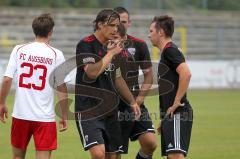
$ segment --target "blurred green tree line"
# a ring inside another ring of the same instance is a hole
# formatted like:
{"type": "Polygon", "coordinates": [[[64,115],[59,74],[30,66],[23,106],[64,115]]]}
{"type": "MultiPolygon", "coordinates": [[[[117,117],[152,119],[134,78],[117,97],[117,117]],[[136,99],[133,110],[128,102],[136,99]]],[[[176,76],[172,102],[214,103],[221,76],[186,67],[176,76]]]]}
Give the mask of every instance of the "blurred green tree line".
{"type": "Polygon", "coordinates": [[[129,9],[129,8],[138,9],[144,8],[145,9],[197,9],[220,10],[239,10],[240,8],[240,1],[238,0],[0,0],[0,6],[5,6],[28,7],[39,7],[62,8],[109,8],[117,6],[123,6],[129,9]]]}

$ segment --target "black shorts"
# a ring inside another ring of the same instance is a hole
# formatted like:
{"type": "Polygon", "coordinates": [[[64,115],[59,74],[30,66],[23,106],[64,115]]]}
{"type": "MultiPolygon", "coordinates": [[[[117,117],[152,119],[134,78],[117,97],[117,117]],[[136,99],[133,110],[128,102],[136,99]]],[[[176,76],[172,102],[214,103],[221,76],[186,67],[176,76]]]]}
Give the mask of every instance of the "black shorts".
{"type": "Polygon", "coordinates": [[[119,119],[121,124],[122,134],[122,141],[123,145],[122,149],[124,151],[120,153],[128,154],[129,139],[132,141],[136,141],[140,135],[144,134],[145,133],[155,133],[155,130],[151,119],[149,113],[147,109],[144,105],[141,105],[141,115],[140,119],[136,121],[134,118],[134,114],[131,110],[129,106],[124,108],[121,108],[120,110],[119,119]]]}
{"type": "Polygon", "coordinates": [[[189,111],[185,112],[179,112],[175,114],[173,118],[167,117],[166,116],[163,120],[162,118],[161,129],[161,144],[162,156],[166,156],[171,153],[181,153],[185,156],[187,155],[190,142],[192,125],[193,121],[193,112],[191,108],[189,111]]]}
{"type": "Polygon", "coordinates": [[[112,116],[108,116],[104,118],[100,119],[96,119],[85,121],[81,121],[81,114],[79,113],[76,117],[76,122],[81,141],[85,151],[89,150],[92,147],[99,144],[104,144],[105,146],[105,152],[107,153],[111,153],[115,152],[116,153],[121,152],[122,145],[121,138],[121,130],[120,123],[119,123],[117,115],[112,116]]]}

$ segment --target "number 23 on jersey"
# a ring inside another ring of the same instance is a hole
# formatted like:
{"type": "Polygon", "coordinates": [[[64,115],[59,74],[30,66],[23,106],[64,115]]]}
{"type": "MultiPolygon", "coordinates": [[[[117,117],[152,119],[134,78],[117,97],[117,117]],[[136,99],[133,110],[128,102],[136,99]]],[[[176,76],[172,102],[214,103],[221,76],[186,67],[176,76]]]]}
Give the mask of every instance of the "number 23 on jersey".
{"type": "Polygon", "coordinates": [[[32,89],[41,91],[42,90],[45,88],[47,72],[47,69],[45,65],[38,65],[40,64],[34,65],[30,63],[24,62],[21,64],[21,68],[29,68],[29,72],[25,73],[23,73],[20,75],[19,82],[19,87],[30,89],[32,88],[32,89]],[[40,85],[36,85],[35,83],[24,83],[24,79],[31,78],[32,76],[36,76],[36,74],[33,74],[37,71],[35,70],[43,70],[42,75],[39,75],[38,80],[42,82],[41,83],[40,85]]]}

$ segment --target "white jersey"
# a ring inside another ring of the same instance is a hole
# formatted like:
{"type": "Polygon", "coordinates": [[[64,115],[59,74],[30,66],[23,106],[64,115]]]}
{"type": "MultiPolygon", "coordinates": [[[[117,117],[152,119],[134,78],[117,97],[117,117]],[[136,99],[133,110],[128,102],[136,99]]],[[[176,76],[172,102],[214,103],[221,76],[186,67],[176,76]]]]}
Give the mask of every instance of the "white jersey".
{"type": "MultiPolygon", "coordinates": [[[[5,74],[5,76],[12,78],[16,78],[16,88],[15,101],[12,116],[16,118],[21,119],[35,121],[50,122],[55,121],[54,100],[54,89],[50,86],[49,81],[50,75],[56,67],[65,61],[63,54],[61,51],[52,47],[46,43],[33,42],[22,45],[16,45],[11,54],[9,62],[5,74]]],[[[60,83],[54,83],[58,86],[65,82],[60,83]]]]}

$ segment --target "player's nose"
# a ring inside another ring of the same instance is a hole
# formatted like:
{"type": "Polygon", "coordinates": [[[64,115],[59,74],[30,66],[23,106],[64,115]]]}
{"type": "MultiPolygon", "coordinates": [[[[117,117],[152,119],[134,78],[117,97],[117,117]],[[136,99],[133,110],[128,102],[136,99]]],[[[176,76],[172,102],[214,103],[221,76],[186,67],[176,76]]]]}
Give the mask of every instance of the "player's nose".
{"type": "Polygon", "coordinates": [[[148,37],[150,40],[151,38],[151,36],[149,32],[148,37]]]}

